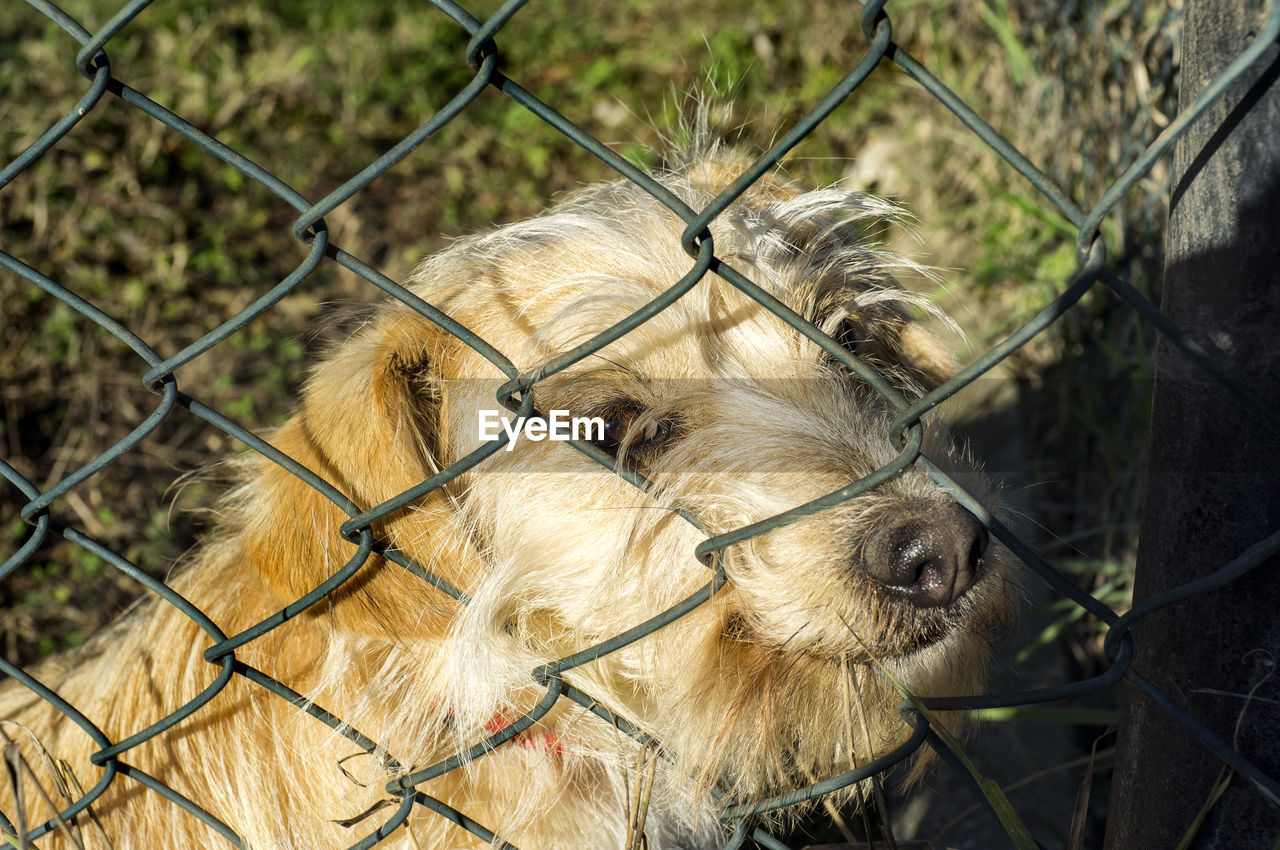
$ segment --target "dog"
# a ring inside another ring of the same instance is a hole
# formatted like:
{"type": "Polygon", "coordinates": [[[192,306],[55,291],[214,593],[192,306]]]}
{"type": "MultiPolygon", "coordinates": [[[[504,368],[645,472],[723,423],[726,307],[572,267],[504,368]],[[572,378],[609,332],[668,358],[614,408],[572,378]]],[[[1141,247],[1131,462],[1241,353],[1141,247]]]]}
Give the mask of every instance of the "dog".
{"type": "MultiPolygon", "coordinates": [[[[195,699],[222,674],[230,681],[192,715],[125,751],[106,791],[70,823],[54,816],[102,778],[101,742],[19,681],[0,692],[0,727],[27,764],[0,794],[0,809],[18,831],[46,828],[39,847],[207,848],[224,837],[146,785],[150,776],[197,804],[255,849],[348,847],[387,822],[386,847],[719,848],[726,841],[725,806],[758,803],[853,769],[908,739],[898,687],[926,697],[979,692],[994,628],[1007,619],[1017,594],[1011,559],[968,512],[914,464],[860,495],[696,557],[701,541],[761,522],[838,490],[895,460],[894,406],[866,380],[713,270],[667,308],[599,350],[542,375],[519,412],[498,403],[505,375],[483,353],[397,300],[382,305],[312,369],[296,412],[269,440],[276,449],[333,485],[361,511],[384,503],[486,447],[492,452],[464,473],[375,521],[368,541],[339,532],[353,512],[271,459],[251,454],[221,509],[219,524],[170,583],[227,636],[269,620],[275,627],[209,663],[210,631],[169,602],[152,600],[75,652],[43,662],[32,674],[117,743],[195,699]],[[354,575],[300,614],[275,616],[356,558],[354,575]],[[639,638],[627,632],[687,600],[689,611],[639,638]],[[249,677],[221,672],[232,663],[283,684],[288,700],[249,677]],[[591,649],[623,633],[632,637],[606,652],[591,649]]],[[[639,187],[623,180],[580,189],[538,217],[462,240],[420,264],[409,289],[487,341],[522,371],[547,363],[648,304],[691,270],[680,219],[639,187]]],[[[716,257],[825,332],[909,400],[953,375],[954,359],[920,314],[935,310],[892,280],[893,261],[867,237],[894,208],[840,187],[807,191],[776,174],[760,179],[708,225],[716,257]]],[[[705,144],[656,176],[683,203],[700,210],[749,165],[726,147],[705,144]]],[[[923,420],[922,453],[994,512],[1000,499],[940,422],[923,420]]],[[[835,794],[844,803],[862,793],[857,783],[835,794]]]]}

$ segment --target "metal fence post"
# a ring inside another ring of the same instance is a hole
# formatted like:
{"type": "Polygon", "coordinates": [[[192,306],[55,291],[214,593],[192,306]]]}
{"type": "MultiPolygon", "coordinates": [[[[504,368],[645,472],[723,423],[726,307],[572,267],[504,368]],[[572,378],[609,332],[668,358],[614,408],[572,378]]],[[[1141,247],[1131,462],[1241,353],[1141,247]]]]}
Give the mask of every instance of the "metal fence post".
{"type": "MultiPolygon", "coordinates": [[[[1168,252],[1162,309],[1223,365],[1273,406],[1280,403],[1280,185],[1280,49],[1274,44],[1177,144],[1173,163],[1168,252]]],[[[1280,526],[1280,436],[1161,338],[1149,444],[1150,459],[1134,603],[1213,572],[1280,526]]],[[[1280,660],[1280,559],[1275,558],[1242,578],[1134,623],[1134,668],[1271,777],[1280,776],[1280,737],[1275,734],[1276,706],[1244,698],[1280,660]]],[[[1120,731],[1106,845],[1113,850],[1175,847],[1209,800],[1223,766],[1176,721],[1127,681],[1121,693],[1120,731]]],[[[1266,11],[1261,0],[1188,0],[1180,109],[1187,105],[1257,32],[1266,11]]],[[[1280,804],[1237,775],[1206,816],[1192,846],[1208,848],[1272,848],[1280,837],[1280,804]]],[[[1274,675],[1255,691],[1255,698],[1280,699],[1280,676],[1274,675]]]]}

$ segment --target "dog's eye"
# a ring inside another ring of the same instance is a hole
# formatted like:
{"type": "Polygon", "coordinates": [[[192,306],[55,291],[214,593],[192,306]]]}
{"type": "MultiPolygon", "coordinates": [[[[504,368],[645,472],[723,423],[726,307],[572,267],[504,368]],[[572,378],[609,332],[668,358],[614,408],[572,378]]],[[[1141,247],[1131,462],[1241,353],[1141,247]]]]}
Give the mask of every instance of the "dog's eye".
{"type": "Polygon", "coordinates": [[[616,454],[620,446],[625,440],[643,411],[639,406],[628,405],[622,407],[612,408],[602,416],[605,422],[603,438],[596,441],[596,445],[612,454],[616,454]]]}
{"type": "Polygon", "coordinates": [[[605,422],[603,439],[593,441],[598,447],[615,456],[624,445],[630,462],[651,460],[669,441],[673,433],[673,424],[670,420],[655,416],[646,416],[646,411],[638,405],[629,404],[609,409],[600,415],[605,422]]]}

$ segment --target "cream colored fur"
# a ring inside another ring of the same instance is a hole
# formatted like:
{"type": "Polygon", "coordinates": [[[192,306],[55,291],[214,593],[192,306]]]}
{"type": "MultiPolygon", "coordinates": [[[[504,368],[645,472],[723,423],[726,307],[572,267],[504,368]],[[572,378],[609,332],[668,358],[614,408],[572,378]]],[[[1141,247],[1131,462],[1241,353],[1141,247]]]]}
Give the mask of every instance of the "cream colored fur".
{"type": "MultiPolygon", "coordinates": [[[[371,832],[395,810],[384,806],[352,826],[339,825],[388,801],[387,781],[465,750],[537,703],[545,692],[530,671],[642,623],[705,585],[713,574],[692,555],[705,537],[756,522],[851,483],[892,459],[889,405],[791,328],[712,274],[648,324],[534,388],[536,406],[629,416],[621,447],[659,488],[648,496],[566,445],[525,440],[376,526],[382,540],[471,596],[465,607],[376,555],[338,593],[235,653],[380,743],[401,770],[239,676],[195,716],[120,757],[198,802],[258,848],[343,848],[371,832]],[[706,532],[677,516],[676,507],[698,518],[706,532]]],[[[1009,568],[992,547],[973,588],[945,607],[920,610],[875,583],[859,565],[875,531],[902,514],[925,516],[952,503],[932,481],[914,467],[866,495],[725,551],[726,584],[706,605],[642,640],[566,674],[565,679],[663,744],[644,827],[650,849],[719,847],[724,837],[709,790],[752,801],[841,773],[899,744],[909,733],[878,662],[920,695],[960,695],[982,688],[989,630],[1011,607],[1009,568]]],[[[422,263],[410,286],[527,370],[642,306],[684,275],[693,263],[678,245],[683,223],[640,190],[622,182],[587,188],[536,219],[468,239],[422,263]]],[[[388,303],[312,371],[297,413],[271,441],[367,509],[405,490],[479,446],[476,418],[505,378],[480,356],[402,304],[388,303]]],[[[881,202],[837,189],[809,192],[767,177],[711,225],[718,256],[851,347],[909,395],[946,378],[951,360],[937,338],[910,319],[919,301],[888,279],[893,260],[865,242],[865,232],[893,211],[881,202]]],[[[624,847],[629,805],[642,778],[639,744],[563,698],[531,733],[420,787],[524,849],[624,847]]],[[[356,549],[336,533],[347,516],[316,491],[264,459],[247,460],[218,530],[176,575],[173,586],[231,635],[278,611],[344,565],[356,549]]],[[[83,649],[47,662],[34,672],[116,741],[147,726],[202,691],[219,672],[201,656],[212,640],[172,606],[151,601],[83,649]]],[[[85,847],[203,849],[222,840],[161,796],[120,775],[86,817],[37,841],[39,847],[85,847]]],[[[12,681],[0,691],[0,717],[44,786],[54,788],[33,740],[88,789],[100,776],[87,734],[12,681]]],[[[705,204],[744,167],[732,154],[711,150],[659,178],[695,209],[705,204]]],[[[472,834],[419,806],[385,847],[481,847],[472,834]]],[[[938,424],[930,424],[925,453],[995,501],[938,424]]],[[[52,816],[25,775],[27,829],[52,816]]],[[[0,810],[17,816],[7,789],[0,810]]]]}

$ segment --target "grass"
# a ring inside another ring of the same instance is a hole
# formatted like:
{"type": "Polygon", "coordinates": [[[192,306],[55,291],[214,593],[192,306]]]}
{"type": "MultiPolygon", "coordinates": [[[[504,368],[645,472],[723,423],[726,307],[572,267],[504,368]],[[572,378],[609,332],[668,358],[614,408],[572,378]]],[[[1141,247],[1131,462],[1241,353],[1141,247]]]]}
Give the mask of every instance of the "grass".
{"type": "MultiPolygon", "coordinates": [[[[472,78],[463,58],[467,35],[441,13],[399,0],[360,4],[287,2],[239,7],[185,0],[148,8],[108,45],[114,75],[262,165],[312,200],[332,190],[430,116],[472,78]]],[[[295,213],[277,197],[110,95],[52,151],[0,191],[0,246],[119,318],[165,357],[211,330],[288,274],[306,253],[289,232],[295,213]]],[[[652,167],[662,136],[674,127],[680,93],[697,84],[727,92],[743,125],[733,133],[747,148],[764,149],[835,84],[867,48],[849,4],[650,0],[598,3],[534,0],[497,37],[506,73],[632,161],[652,167]]],[[[1174,109],[1176,13],[1112,0],[1075,3],[903,0],[889,4],[896,39],[1087,207],[1167,121],[1174,109]]],[[[969,330],[971,355],[1005,335],[1061,290],[1075,267],[1075,232],[1047,202],[903,74],[884,65],[793,155],[788,169],[813,183],[838,179],[900,199],[915,216],[924,249],[897,233],[896,244],[943,271],[950,287],[939,296],[969,330]]],[[[1021,451],[995,462],[995,472],[1030,487],[1017,500],[1058,562],[1121,607],[1131,578],[1152,353],[1151,333],[1104,293],[1093,293],[1050,331],[1014,356],[1004,368],[1000,407],[972,400],[963,412],[981,454],[983,433],[1011,434],[1021,451]]],[[[559,193],[610,175],[608,168],[492,90],[425,145],[327,218],[334,241],[398,279],[453,235],[532,215],[559,193]]],[[[158,402],[139,382],[145,366],[130,350],[21,278],[0,272],[0,455],[43,490],[117,441],[158,402]]],[[[176,479],[239,450],[234,441],[187,415],[174,415],[144,444],[55,504],[54,513],[159,576],[197,539],[217,482],[176,479]]],[[[345,304],[377,297],[372,288],[327,263],[271,311],[177,374],[182,389],[256,430],[281,423],[317,349],[345,304]]],[[[52,540],[0,584],[0,652],[21,664],[83,641],[138,595],[138,587],[77,546],[52,540]]],[[[74,69],[75,44],[34,10],[15,7],[0,22],[0,163],[12,159],[74,104],[88,84],[74,69]]],[[[1104,226],[1113,267],[1144,291],[1154,292],[1160,271],[1165,183],[1159,170],[1125,200],[1104,226]]],[[[1065,609],[1046,607],[1041,632],[1028,638],[1016,662],[1064,650],[1083,676],[1099,663],[1097,624],[1065,609]]],[[[17,489],[0,485],[0,558],[28,537],[17,489]]],[[[84,0],[63,6],[92,30],[115,10],[84,0]]],[[[472,7],[480,18],[499,4],[488,0],[472,7]]]]}

